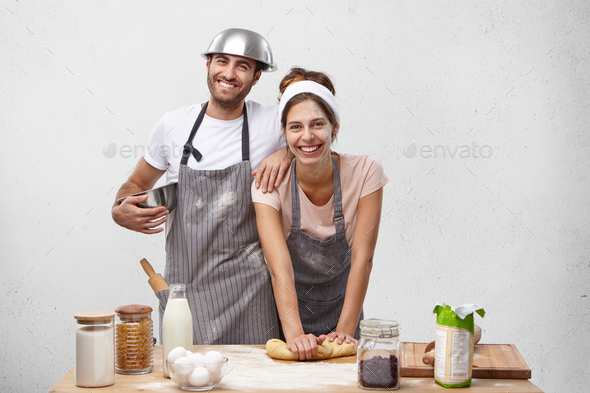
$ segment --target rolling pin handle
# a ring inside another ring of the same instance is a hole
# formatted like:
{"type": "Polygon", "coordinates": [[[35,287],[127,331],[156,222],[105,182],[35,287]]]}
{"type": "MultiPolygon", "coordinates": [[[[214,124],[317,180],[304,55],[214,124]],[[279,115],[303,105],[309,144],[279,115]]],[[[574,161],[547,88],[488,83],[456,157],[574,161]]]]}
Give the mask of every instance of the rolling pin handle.
{"type": "Polygon", "coordinates": [[[140,263],[143,269],[148,276],[150,278],[156,274],[152,266],[151,265],[147,260],[148,259],[142,258],[144,259],[141,259],[140,263]]]}
{"type": "Polygon", "coordinates": [[[158,292],[169,288],[167,283],[160,273],[156,273],[151,265],[147,260],[148,259],[143,258],[140,262],[143,269],[149,277],[148,282],[154,291],[154,292],[158,292]]]}
{"type": "Polygon", "coordinates": [[[422,360],[424,364],[430,365],[434,365],[434,350],[431,350],[423,355],[422,360]]]}

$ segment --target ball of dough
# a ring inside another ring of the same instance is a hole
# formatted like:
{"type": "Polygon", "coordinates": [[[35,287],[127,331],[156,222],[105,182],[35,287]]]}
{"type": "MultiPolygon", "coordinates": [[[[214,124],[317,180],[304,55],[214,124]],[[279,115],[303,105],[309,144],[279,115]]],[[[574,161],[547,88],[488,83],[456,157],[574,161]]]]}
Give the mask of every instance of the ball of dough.
{"type": "MultiPolygon", "coordinates": [[[[267,352],[271,357],[275,359],[286,360],[297,360],[291,350],[287,348],[287,344],[283,341],[278,339],[272,339],[267,341],[266,348],[267,352]]],[[[321,360],[329,358],[332,352],[332,347],[326,339],[323,344],[318,347],[317,355],[309,360],[321,360]]]]}
{"type": "Polygon", "coordinates": [[[330,343],[328,339],[325,341],[329,342],[332,348],[332,353],[330,358],[342,357],[356,355],[357,349],[354,343],[349,343],[343,342],[342,344],[338,344],[336,339],[330,343]]]}
{"type": "MultiPolygon", "coordinates": [[[[327,339],[319,346],[317,355],[309,360],[322,360],[324,359],[340,357],[356,355],[357,350],[354,343],[348,343],[338,344],[336,340],[331,342],[327,339]]],[[[267,341],[266,348],[268,355],[275,359],[286,360],[297,360],[292,351],[287,348],[287,344],[281,340],[277,339],[272,339],[267,341]]]]}

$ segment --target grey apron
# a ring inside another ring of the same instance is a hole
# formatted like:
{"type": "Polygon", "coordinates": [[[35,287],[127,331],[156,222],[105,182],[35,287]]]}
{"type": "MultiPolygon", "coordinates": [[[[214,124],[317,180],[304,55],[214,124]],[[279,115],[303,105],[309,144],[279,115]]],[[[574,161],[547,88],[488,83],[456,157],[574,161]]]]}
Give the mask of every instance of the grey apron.
{"type": "MultiPolygon", "coordinates": [[[[193,319],[193,343],[201,345],[234,344],[265,344],[268,339],[278,337],[280,328],[269,273],[265,263],[257,232],[255,213],[251,195],[252,174],[249,159],[249,136],[247,112],[244,104],[242,135],[242,162],[221,170],[195,170],[188,167],[187,162],[191,155],[199,161],[202,156],[191,143],[205,115],[206,103],[197,118],[183,152],[179,170],[179,182],[176,190],[177,206],[171,228],[167,236],[165,280],[169,283],[184,283],[187,287],[187,296],[193,319]]],[[[160,327],[169,291],[161,291],[156,294],[160,300],[160,327]]]]}
{"type": "MultiPolygon", "coordinates": [[[[305,334],[312,333],[317,336],[335,331],[343,307],[347,283],[351,262],[351,249],[348,244],[345,234],[345,225],[342,210],[342,199],[339,169],[333,157],[332,160],[334,170],[333,181],[334,220],[336,229],[336,234],[326,241],[315,239],[304,233],[301,229],[301,214],[298,183],[295,170],[296,160],[293,161],[291,187],[293,224],[287,243],[293,267],[300,317],[305,334]]],[[[358,339],[360,331],[358,323],[353,337],[358,339]]],[[[362,309],[359,321],[364,318],[362,309]]]]}

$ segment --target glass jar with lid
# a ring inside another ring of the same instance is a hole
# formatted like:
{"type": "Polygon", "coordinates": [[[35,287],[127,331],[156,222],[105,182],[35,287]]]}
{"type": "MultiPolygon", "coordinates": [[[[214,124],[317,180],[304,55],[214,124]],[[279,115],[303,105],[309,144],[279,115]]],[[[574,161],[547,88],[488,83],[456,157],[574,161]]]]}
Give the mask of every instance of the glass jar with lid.
{"type": "Polygon", "coordinates": [[[153,323],[151,317],[152,307],[133,304],[119,307],[115,310],[117,316],[115,328],[115,369],[118,374],[143,374],[151,372],[153,368],[153,323]]]}
{"type": "Polygon", "coordinates": [[[114,366],[114,333],[113,324],[114,314],[111,312],[86,312],[73,315],[79,325],[76,331],[75,385],[82,387],[102,387],[114,384],[115,369],[114,366]]]}
{"type": "Polygon", "coordinates": [[[359,387],[363,389],[378,390],[393,390],[398,389],[401,376],[399,330],[399,326],[397,322],[389,320],[377,319],[369,319],[360,321],[360,338],[357,349],[358,383],[359,387]]]}

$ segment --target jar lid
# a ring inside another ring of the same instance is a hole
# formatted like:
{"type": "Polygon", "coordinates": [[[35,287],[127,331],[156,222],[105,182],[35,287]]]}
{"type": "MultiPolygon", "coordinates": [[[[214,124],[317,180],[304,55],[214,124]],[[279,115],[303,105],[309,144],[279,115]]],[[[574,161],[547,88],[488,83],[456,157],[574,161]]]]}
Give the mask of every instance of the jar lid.
{"type": "Polygon", "coordinates": [[[83,313],[79,313],[74,315],[74,319],[75,318],[79,324],[109,323],[112,322],[114,318],[114,313],[110,312],[85,312],[83,313]]]}
{"type": "Polygon", "coordinates": [[[362,335],[373,336],[381,338],[388,338],[395,337],[399,336],[399,326],[398,322],[390,320],[374,319],[370,319],[366,320],[362,320],[360,323],[360,331],[362,335]]]}
{"type": "Polygon", "coordinates": [[[117,314],[124,315],[147,314],[152,312],[154,310],[149,306],[134,304],[131,305],[119,306],[115,311],[117,314]]]}

